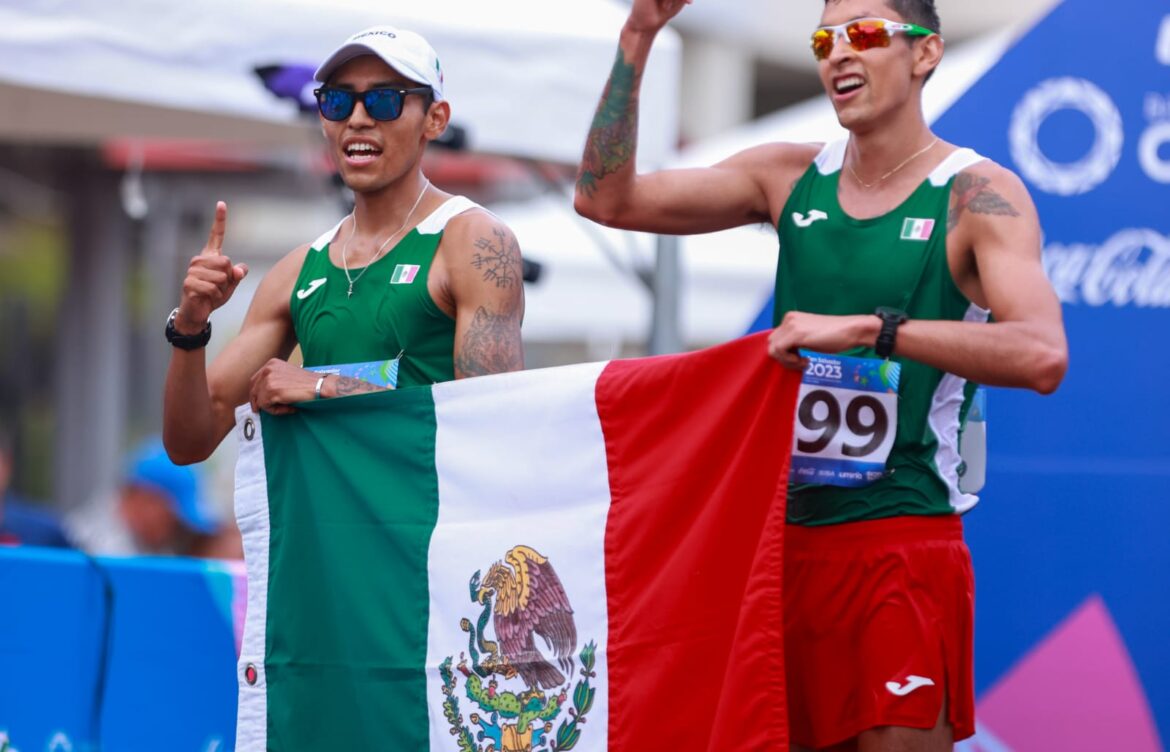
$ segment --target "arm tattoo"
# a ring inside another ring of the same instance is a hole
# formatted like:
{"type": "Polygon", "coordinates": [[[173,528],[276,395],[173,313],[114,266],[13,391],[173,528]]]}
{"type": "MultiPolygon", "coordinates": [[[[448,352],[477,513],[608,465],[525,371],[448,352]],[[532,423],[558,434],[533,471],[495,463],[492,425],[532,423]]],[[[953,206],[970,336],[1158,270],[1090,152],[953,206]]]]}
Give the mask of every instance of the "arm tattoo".
{"type": "Polygon", "coordinates": [[[597,189],[597,183],[606,176],[619,170],[629,162],[634,154],[637,138],[637,91],[640,84],[641,71],[637,71],[632,63],[627,63],[620,47],[610,76],[590,129],[577,181],[577,188],[588,197],[592,197],[597,189]]]}
{"type": "Polygon", "coordinates": [[[973,213],[1010,216],[1020,216],[1018,211],[1005,199],[989,187],[990,179],[961,172],[956,178],[952,189],[954,202],[948,214],[947,230],[953,230],[961,218],[962,212],[966,209],[973,213]]]}
{"type": "Polygon", "coordinates": [[[374,392],[386,390],[382,387],[374,384],[357,378],[338,375],[336,385],[336,397],[348,396],[353,394],[374,392]]]}
{"type": "Polygon", "coordinates": [[[497,288],[508,288],[518,284],[521,277],[521,256],[518,243],[514,236],[499,227],[494,227],[492,232],[496,240],[482,236],[474,244],[478,250],[472,258],[472,266],[478,270],[483,270],[483,281],[493,282],[497,288]]]}
{"type": "Polygon", "coordinates": [[[470,326],[463,337],[461,346],[454,359],[455,376],[459,378],[519,370],[523,368],[523,361],[519,329],[514,315],[507,313],[493,313],[481,305],[476,311],[470,326]]]}

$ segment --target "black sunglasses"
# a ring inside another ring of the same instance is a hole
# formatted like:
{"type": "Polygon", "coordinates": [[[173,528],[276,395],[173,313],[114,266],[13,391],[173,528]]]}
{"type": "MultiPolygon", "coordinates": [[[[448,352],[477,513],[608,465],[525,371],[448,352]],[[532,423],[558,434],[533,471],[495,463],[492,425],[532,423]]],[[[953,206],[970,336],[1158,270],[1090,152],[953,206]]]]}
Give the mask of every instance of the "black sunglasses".
{"type": "Polygon", "coordinates": [[[402,114],[404,98],[409,94],[432,95],[432,89],[428,87],[400,88],[373,88],[361,93],[345,89],[325,86],[314,90],[320,113],[326,119],[332,121],[344,121],[350,117],[359,98],[368,114],[377,121],[394,121],[402,114]]]}

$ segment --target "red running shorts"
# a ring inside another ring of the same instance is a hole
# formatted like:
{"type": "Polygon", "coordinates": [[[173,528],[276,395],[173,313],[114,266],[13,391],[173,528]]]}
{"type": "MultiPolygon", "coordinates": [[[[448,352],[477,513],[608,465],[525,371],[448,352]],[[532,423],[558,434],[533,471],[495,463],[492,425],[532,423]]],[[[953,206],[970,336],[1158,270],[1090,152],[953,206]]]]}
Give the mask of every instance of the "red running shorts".
{"type": "Polygon", "coordinates": [[[959,516],[903,517],[816,527],[786,526],[784,588],[785,640],[790,735],[794,743],[814,749],[850,740],[866,729],[887,725],[929,729],[936,725],[944,698],[956,741],[974,734],[973,641],[973,574],[959,516]]]}

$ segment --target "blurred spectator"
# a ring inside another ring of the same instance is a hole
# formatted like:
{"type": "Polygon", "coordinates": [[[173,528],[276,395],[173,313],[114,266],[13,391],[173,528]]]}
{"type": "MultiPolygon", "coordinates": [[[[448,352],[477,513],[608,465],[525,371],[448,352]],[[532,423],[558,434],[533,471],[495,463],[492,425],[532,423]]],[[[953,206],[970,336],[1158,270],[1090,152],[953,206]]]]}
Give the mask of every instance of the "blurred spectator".
{"type": "Polygon", "coordinates": [[[112,495],[94,500],[67,520],[71,537],[89,553],[97,555],[131,555],[135,554],[178,555],[221,558],[241,558],[242,552],[234,524],[222,524],[209,509],[203,494],[203,484],[196,467],[175,465],[167,456],[160,439],[156,437],[147,440],[130,455],[120,485],[112,495]]]}
{"type": "Polygon", "coordinates": [[[7,545],[21,544],[56,547],[72,547],[59,520],[45,506],[31,503],[20,498],[10,488],[15,469],[15,456],[11,439],[0,428],[0,544],[7,545]]]}

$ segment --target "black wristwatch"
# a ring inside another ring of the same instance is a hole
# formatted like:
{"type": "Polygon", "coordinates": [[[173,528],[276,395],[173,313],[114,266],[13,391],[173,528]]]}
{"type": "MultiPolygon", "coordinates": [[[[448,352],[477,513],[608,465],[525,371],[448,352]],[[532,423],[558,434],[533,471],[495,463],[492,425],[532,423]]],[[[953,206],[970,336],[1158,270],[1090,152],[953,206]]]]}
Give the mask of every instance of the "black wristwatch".
{"type": "Polygon", "coordinates": [[[211,333],[211,321],[207,322],[202,332],[194,335],[187,335],[177,332],[174,323],[180,308],[176,307],[170,314],[166,322],[165,335],[168,342],[173,346],[188,351],[202,348],[206,346],[210,339],[211,333]]]}
{"type": "Polygon", "coordinates": [[[904,311],[890,307],[880,306],[874,312],[881,320],[881,328],[874,348],[876,353],[880,358],[887,359],[893,354],[895,348],[897,328],[909,318],[904,311]]]}

